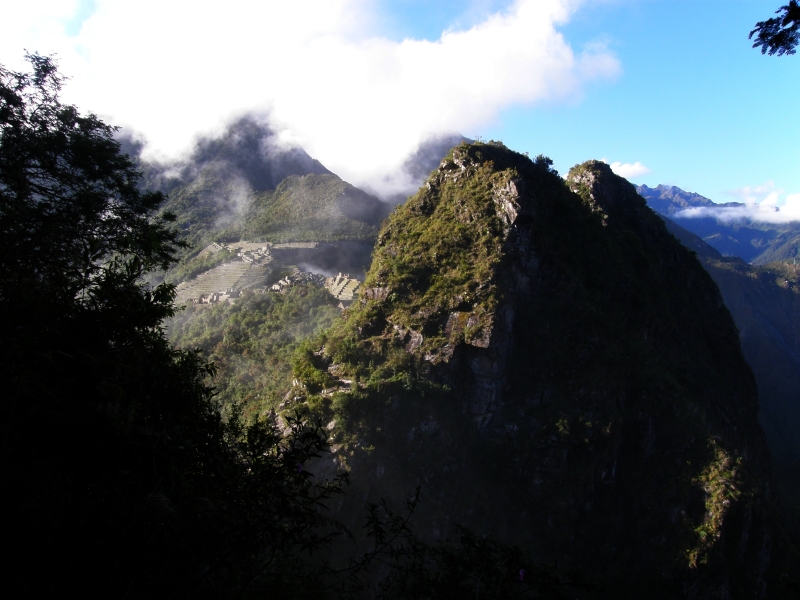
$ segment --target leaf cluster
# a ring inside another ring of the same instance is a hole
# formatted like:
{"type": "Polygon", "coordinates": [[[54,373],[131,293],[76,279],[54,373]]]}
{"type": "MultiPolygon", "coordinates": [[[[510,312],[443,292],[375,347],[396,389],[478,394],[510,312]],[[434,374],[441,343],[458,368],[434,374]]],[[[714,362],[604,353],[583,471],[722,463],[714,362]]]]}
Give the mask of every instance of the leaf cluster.
{"type": "Polygon", "coordinates": [[[761,53],[771,55],[793,55],[800,38],[800,6],[796,0],[789,0],[789,4],[780,7],[776,12],[779,16],[763,21],[758,22],[748,36],[752,41],[754,34],[756,37],[752,48],[761,48],[761,53]]]}
{"type": "MultiPolygon", "coordinates": [[[[19,301],[18,309],[30,312],[44,303],[53,307],[82,306],[85,302],[71,303],[76,297],[90,303],[103,280],[109,277],[127,281],[129,285],[148,270],[167,267],[182,244],[168,225],[175,217],[168,212],[153,220],[151,214],[164,198],[159,193],[141,193],[137,187],[139,177],[128,157],[119,152],[119,144],[112,138],[115,130],[93,115],[81,116],[75,107],[59,103],[59,94],[63,82],[51,57],[28,55],[33,71],[20,74],[0,67],[0,257],[0,297],[19,301]]],[[[167,289],[159,292],[158,298],[167,298],[167,289]]]]}

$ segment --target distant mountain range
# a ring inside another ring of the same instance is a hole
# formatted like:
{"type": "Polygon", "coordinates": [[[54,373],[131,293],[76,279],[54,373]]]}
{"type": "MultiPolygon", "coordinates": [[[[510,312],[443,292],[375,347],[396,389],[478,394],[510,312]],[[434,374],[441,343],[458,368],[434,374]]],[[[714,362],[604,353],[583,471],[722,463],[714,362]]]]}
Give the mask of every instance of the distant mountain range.
{"type": "Polygon", "coordinates": [[[674,186],[657,185],[654,189],[642,184],[636,188],[638,192],[656,212],[671,219],[699,237],[725,256],[737,256],[749,263],[761,265],[779,261],[792,261],[797,257],[800,246],[800,222],[776,223],[761,221],[747,217],[746,205],[737,202],[716,203],[698,194],[685,191],[674,186]]]}

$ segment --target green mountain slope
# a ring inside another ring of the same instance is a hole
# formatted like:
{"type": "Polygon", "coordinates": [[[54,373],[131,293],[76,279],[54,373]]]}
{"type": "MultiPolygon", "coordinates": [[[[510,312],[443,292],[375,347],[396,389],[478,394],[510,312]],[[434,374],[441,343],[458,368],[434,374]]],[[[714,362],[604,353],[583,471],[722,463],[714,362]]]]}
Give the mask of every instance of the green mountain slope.
{"type": "Polygon", "coordinates": [[[241,239],[273,242],[308,241],[370,240],[375,238],[382,219],[388,214],[389,206],[348,184],[333,174],[311,174],[303,176],[291,176],[282,181],[275,190],[255,192],[239,179],[229,177],[228,171],[203,171],[191,184],[174,189],[163,209],[174,213],[178,216],[177,224],[193,247],[198,250],[211,241],[237,241],[241,239]]]}
{"type": "Polygon", "coordinates": [[[300,148],[286,146],[267,123],[247,114],[228,126],[220,136],[199,139],[188,157],[173,162],[162,163],[141,159],[142,145],[129,135],[121,134],[120,139],[123,150],[131,155],[144,177],[142,185],[148,189],[158,189],[169,196],[162,210],[176,213],[178,226],[195,253],[212,241],[238,241],[245,235],[265,241],[301,241],[374,240],[382,220],[389,214],[389,205],[343,181],[300,148]]]}
{"type": "MultiPolygon", "coordinates": [[[[336,242],[336,247],[326,246],[314,258],[316,266],[327,271],[340,269],[357,272],[363,267],[381,224],[391,210],[389,205],[343,181],[299,148],[288,148],[279,143],[275,134],[267,125],[251,117],[245,117],[231,125],[219,138],[201,139],[187,159],[169,164],[147,162],[137,158],[138,167],[144,172],[146,185],[169,193],[162,210],[175,213],[177,227],[189,245],[181,264],[173,266],[164,278],[171,283],[179,283],[235,257],[221,253],[198,255],[210,243],[248,241],[280,243],[289,242],[336,242]]],[[[122,138],[123,146],[137,157],[142,147],[131,139],[122,138]]]]}
{"type": "Polygon", "coordinates": [[[543,157],[534,162],[495,143],[457,146],[416,196],[394,211],[379,238],[362,297],[331,330],[297,356],[294,373],[298,381],[286,410],[304,407],[317,414],[334,434],[336,462],[352,468],[353,498],[404,498],[416,484],[424,489],[418,525],[433,538],[451,535],[455,522],[527,547],[543,560],[577,568],[604,585],[614,597],[680,597],[690,588],[694,597],[752,598],[783,567],[780,546],[766,522],[768,455],[760,426],[755,384],[740,349],[735,328],[714,283],[689,251],[679,244],[631,187],[602,163],[590,162],[573,169],[565,184],[543,157]]]}
{"type": "Polygon", "coordinates": [[[234,304],[223,303],[212,307],[189,306],[168,322],[169,339],[177,348],[189,350],[200,349],[205,359],[214,363],[216,371],[211,382],[215,388],[217,401],[227,408],[231,404],[240,405],[247,420],[265,416],[278,407],[279,403],[292,381],[291,362],[293,354],[303,341],[329,327],[340,312],[336,306],[337,302],[326,290],[312,286],[296,286],[281,294],[261,294],[247,293],[234,304]]]}
{"type": "Polygon", "coordinates": [[[123,152],[130,155],[143,175],[142,187],[169,194],[177,188],[188,184],[205,171],[215,171],[243,181],[254,191],[274,190],[283,179],[292,175],[321,174],[330,174],[329,170],[299,147],[288,146],[280,140],[275,132],[265,120],[252,115],[245,115],[228,125],[220,135],[200,138],[186,157],[174,161],[162,162],[142,159],[143,144],[129,132],[122,131],[118,136],[123,152]]]}
{"type": "Polygon", "coordinates": [[[304,176],[291,176],[280,183],[276,190],[255,196],[249,209],[245,212],[240,232],[242,239],[254,239],[276,242],[309,241],[374,240],[382,221],[388,214],[389,206],[331,174],[324,175],[312,174],[304,176]]]}

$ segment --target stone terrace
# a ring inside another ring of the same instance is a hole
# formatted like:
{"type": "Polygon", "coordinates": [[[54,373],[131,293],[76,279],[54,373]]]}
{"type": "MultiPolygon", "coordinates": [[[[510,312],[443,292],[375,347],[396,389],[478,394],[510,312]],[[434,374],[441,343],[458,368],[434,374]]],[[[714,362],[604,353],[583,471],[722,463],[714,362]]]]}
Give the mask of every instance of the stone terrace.
{"type": "Polygon", "coordinates": [[[177,286],[177,295],[176,300],[178,304],[183,304],[192,299],[196,299],[204,295],[213,294],[228,289],[243,290],[264,285],[270,269],[265,265],[260,265],[249,262],[240,262],[236,261],[222,264],[207,271],[188,281],[182,283],[177,286]]]}

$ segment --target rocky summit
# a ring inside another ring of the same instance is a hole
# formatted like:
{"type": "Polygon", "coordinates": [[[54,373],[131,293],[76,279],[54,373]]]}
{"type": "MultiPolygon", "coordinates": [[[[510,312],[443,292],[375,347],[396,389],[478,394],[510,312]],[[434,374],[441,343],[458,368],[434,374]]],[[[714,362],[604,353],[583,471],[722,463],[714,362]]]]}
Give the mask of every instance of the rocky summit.
{"type": "MultiPolygon", "coordinates": [[[[457,146],[414,197],[393,212],[380,234],[360,301],[294,365],[297,383],[286,411],[303,404],[325,421],[333,435],[334,463],[352,470],[351,505],[382,497],[398,503],[420,485],[423,500],[414,518],[421,533],[435,539],[452,535],[456,523],[530,549],[541,561],[575,569],[616,597],[764,598],[782,568],[779,535],[770,529],[769,458],[757,417],[758,401],[753,376],[742,356],[736,330],[718,290],[693,253],[678,243],[631,185],[597,160],[575,166],[563,180],[544,156],[534,160],[494,143],[457,146]]],[[[345,501],[339,515],[356,514],[345,501]]]]}

